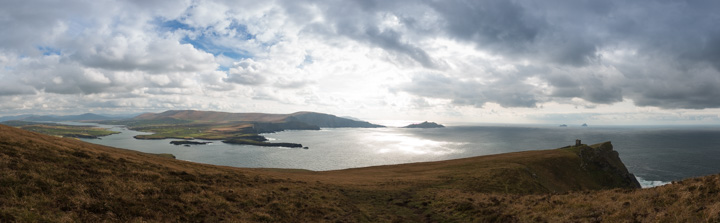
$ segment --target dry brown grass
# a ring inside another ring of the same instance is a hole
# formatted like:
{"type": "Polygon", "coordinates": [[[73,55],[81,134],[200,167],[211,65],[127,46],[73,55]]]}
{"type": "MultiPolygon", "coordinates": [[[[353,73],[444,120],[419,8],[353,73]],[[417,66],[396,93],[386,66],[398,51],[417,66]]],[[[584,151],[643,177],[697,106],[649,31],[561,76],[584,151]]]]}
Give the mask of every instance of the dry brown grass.
{"type": "Polygon", "coordinates": [[[613,186],[599,181],[604,176],[579,168],[580,162],[576,153],[568,149],[524,152],[437,162],[374,167],[322,172],[298,170],[233,168],[180,161],[138,152],[107,147],[33,133],[0,125],[0,222],[178,222],[457,222],[592,222],[596,221],[619,222],[720,222],[720,177],[716,175],[688,180],[652,189],[621,189],[595,190],[613,186]]]}

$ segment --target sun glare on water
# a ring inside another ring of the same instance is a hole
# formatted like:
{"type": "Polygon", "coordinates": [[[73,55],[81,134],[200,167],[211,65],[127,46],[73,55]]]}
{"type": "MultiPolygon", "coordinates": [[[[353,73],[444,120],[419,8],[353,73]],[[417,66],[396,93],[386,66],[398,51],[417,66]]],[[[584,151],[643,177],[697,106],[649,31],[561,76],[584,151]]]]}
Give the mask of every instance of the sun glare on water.
{"type": "Polygon", "coordinates": [[[392,132],[376,132],[366,137],[371,137],[373,142],[377,143],[376,152],[382,154],[398,154],[421,155],[444,155],[462,152],[462,150],[454,148],[463,143],[459,143],[440,141],[436,141],[417,137],[407,134],[392,132]]]}

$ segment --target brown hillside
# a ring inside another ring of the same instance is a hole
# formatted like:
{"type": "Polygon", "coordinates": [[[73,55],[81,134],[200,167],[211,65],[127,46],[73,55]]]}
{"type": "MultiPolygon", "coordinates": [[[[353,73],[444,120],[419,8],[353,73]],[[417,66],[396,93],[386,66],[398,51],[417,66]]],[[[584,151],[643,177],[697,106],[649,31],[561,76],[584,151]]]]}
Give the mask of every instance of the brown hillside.
{"type": "Polygon", "coordinates": [[[714,176],[687,180],[676,184],[646,190],[626,189],[591,191],[584,190],[635,185],[622,185],[626,176],[615,162],[610,143],[553,150],[523,152],[437,162],[374,167],[322,172],[298,170],[234,168],[186,162],[138,152],[107,147],[35,133],[0,125],[0,222],[98,222],[178,221],[241,222],[245,221],[302,222],[348,222],[499,221],[503,222],[552,221],[720,221],[720,177],[714,176]]]}
{"type": "Polygon", "coordinates": [[[234,113],[210,111],[182,110],[171,110],[160,113],[146,113],[133,118],[136,120],[151,120],[173,118],[173,119],[188,120],[212,122],[240,121],[249,122],[280,122],[284,121],[290,116],[285,114],[248,113],[234,113]]]}
{"type": "Polygon", "coordinates": [[[245,113],[234,113],[210,111],[182,110],[172,110],[159,113],[145,113],[132,119],[136,121],[162,120],[173,119],[178,120],[193,121],[205,123],[223,124],[236,122],[269,123],[284,123],[288,126],[284,126],[280,129],[309,129],[309,127],[322,128],[343,128],[347,127],[358,128],[376,128],[385,126],[378,125],[363,121],[359,121],[338,117],[334,115],[312,112],[297,112],[290,114],[245,113]]]}

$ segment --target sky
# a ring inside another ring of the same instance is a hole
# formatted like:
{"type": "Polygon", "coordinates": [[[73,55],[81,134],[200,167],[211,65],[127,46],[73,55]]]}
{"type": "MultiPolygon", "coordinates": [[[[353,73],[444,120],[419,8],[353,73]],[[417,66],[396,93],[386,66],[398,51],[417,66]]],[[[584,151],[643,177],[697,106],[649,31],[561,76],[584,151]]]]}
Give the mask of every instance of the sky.
{"type": "Polygon", "coordinates": [[[720,12],[720,1],[639,0],[635,1],[544,0],[441,0],[345,0],[341,1],[307,0],[266,1],[222,0],[165,1],[155,0],[109,0],[83,1],[3,0],[0,6],[0,115],[105,113],[114,114],[189,109],[235,112],[291,113],[297,111],[313,111],[372,120],[426,120],[444,122],[582,124],[720,124],[720,12]]]}

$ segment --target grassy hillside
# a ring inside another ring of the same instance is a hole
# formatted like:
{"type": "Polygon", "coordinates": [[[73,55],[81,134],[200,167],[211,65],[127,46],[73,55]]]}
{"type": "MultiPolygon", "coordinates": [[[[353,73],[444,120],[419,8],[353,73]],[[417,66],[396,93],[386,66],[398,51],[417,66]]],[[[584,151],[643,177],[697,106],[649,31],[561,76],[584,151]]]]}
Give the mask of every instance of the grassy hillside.
{"type": "Polygon", "coordinates": [[[249,123],[276,123],[301,122],[313,126],[326,128],[347,127],[356,127],[367,128],[384,127],[384,126],[372,124],[364,121],[359,121],[343,118],[328,114],[309,112],[298,112],[290,114],[245,113],[236,113],[209,111],[185,110],[170,110],[159,113],[146,113],[138,116],[132,119],[137,121],[144,120],[165,120],[169,119],[180,120],[188,120],[209,123],[221,124],[242,122],[249,123]]]}
{"type": "Polygon", "coordinates": [[[134,118],[134,120],[149,120],[168,119],[168,118],[180,120],[189,120],[211,122],[217,123],[222,122],[236,121],[257,122],[269,122],[273,123],[282,122],[290,116],[285,114],[248,113],[232,113],[224,112],[206,111],[184,110],[171,110],[160,113],[145,113],[134,118]]]}
{"type": "Polygon", "coordinates": [[[627,181],[612,155],[617,155],[608,143],[551,150],[522,152],[438,162],[406,164],[321,172],[300,170],[235,168],[193,163],[148,154],[85,143],[78,140],[58,138],[0,125],[0,222],[94,222],[99,221],[122,222],[156,221],[261,222],[452,222],[575,221],[718,221],[720,214],[720,176],[691,179],[662,187],[640,190],[627,181]]]}
{"type": "Polygon", "coordinates": [[[96,138],[110,135],[120,133],[118,132],[90,125],[84,126],[70,125],[66,125],[54,123],[43,123],[23,121],[6,121],[0,123],[1,124],[12,126],[31,131],[51,135],[64,137],[79,138],[96,138]]]}

